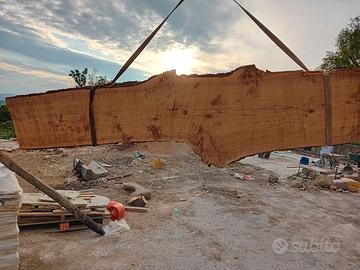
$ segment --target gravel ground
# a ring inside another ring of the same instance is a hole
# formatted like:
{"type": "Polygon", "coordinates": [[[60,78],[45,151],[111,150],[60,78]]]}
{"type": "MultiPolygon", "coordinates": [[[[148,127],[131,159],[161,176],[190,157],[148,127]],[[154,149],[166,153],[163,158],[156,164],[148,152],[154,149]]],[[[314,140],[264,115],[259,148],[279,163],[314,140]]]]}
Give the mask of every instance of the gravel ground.
{"type": "MultiPolygon", "coordinates": [[[[38,233],[20,232],[20,269],[226,269],[358,269],[360,262],[360,233],[359,194],[339,193],[321,190],[302,191],[291,187],[290,180],[282,177],[277,185],[268,184],[269,175],[279,172],[278,168],[270,171],[260,167],[261,159],[253,158],[258,167],[238,161],[222,169],[206,166],[186,145],[169,143],[134,144],[128,148],[118,145],[66,149],[29,151],[17,150],[10,155],[31,172],[53,186],[78,189],[85,188],[94,188],[96,193],[124,202],[128,194],[121,189],[121,181],[134,181],[153,191],[148,214],[128,213],[125,219],[132,229],[115,236],[100,237],[88,230],[64,233],[38,233]],[[87,162],[94,160],[111,164],[110,176],[133,174],[125,179],[108,181],[104,179],[90,183],[79,182],[71,173],[72,161],[76,156],[87,162]],[[166,160],[167,164],[163,170],[151,170],[151,160],[156,156],[166,160]],[[246,181],[233,178],[234,172],[241,172],[252,176],[254,180],[246,181]],[[134,160],[134,153],[138,149],[147,157],[142,161],[134,160]]],[[[20,179],[21,186],[29,193],[35,190],[20,179]]]]}

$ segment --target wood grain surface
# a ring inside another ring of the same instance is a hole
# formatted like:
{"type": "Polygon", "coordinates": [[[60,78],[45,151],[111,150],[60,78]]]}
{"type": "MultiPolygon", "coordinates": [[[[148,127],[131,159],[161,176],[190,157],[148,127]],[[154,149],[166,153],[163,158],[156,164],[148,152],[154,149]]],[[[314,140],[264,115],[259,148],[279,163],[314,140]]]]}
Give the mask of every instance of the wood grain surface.
{"type": "MultiPolygon", "coordinates": [[[[300,147],[325,145],[327,131],[333,144],[360,142],[360,70],[336,71],[330,73],[330,110],[325,105],[324,74],[320,72],[289,71],[283,72],[264,72],[253,66],[245,66],[227,74],[207,75],[177,76],[174,70],[155,76],[144,82],[133,85],[97,89],[93,104],[97,144],[157,141],[169,141],[186,142],[207,163],[222,167],[243,157],[260,152],[300,147]]],[[[7,98],[7,103],[14,121],[17,136],[21,147],[27,149],[91,145],[91,137],[89,123],[89,88],[52,91],[47,93],[7,98]]]]}

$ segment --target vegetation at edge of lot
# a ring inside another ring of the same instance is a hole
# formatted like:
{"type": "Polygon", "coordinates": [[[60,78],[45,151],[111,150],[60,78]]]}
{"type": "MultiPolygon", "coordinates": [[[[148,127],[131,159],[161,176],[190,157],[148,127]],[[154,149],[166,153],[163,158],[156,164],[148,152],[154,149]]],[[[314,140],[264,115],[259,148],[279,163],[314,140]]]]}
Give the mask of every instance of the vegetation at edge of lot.
{"type": "Polygon", "coordinates": [[[14,128],[10,113],[6,105],[1,105],[0,108],[0,139],[5,139],[14,138],[16,137],[14,128]]]}
{"type": "Polygon", "coordinates": [[[318,69],[325,71],[330,71],[335,69],[360,68],[360,16],[350,19],[350,24],[342,30],[338,35],[336,41],[336,51],[332,52],[328,51],[324,59],[322,64],[318,69]]]}

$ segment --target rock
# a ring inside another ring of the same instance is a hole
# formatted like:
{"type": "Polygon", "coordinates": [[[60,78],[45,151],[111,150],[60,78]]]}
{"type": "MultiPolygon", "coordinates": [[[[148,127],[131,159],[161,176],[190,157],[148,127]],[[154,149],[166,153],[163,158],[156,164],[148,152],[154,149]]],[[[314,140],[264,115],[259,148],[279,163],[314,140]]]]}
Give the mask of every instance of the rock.
{"type": "Polygon", "coordinates": [[[241,174],[237,172],[237,173],[234,174],[234,178],[239,179],[243,179],[241,174]]]}
{"type": "Polygon", "coordinates": [[[0,139],[0,149],[1,151],[12,152],[20,148],[20,147],[16,139],[14,140],[11,139],[9,140],[0,139]]]}
{"type": "Polygon", "coordinates": [[[338,189],[351,191],[349,192],[360,192],[360,183],[352,179],[346,178],[342,178],[338,180],[334,180],[334,186],[338,189]]]}
{"type": "Polygon", "coordinates": [[[253,179],[254,178],[250,175],[245,174],[241,173],[235,173],[234,176],[234,178],[248,181],[252,181],[253,179]]]}
{"type": "Polygon", "coordinates": [[[73,162],[73,169],[76,173],[80,174],[81,172],[81,167],[83,164],[83,163],[80,159],[76,158],[75,158],[73,162]]]}
{"type": "Polygon", "coordinates": [[[130,183],[124,183],[122,188],[127,191],[129,192],[133,192],[130,195],[130,197],[144,196],[147,200],[150,200],[151,198],[151,191],[143,187],[137,183],[133,182],[128,182],[130,183]]]}
{"type": "Polygon", "coordinates": [[[274,184],[278,183],[279,179],[277,176],[273,175],[269,175],[268,181],[270,184],[274,184]]]}
{"type": "Polygon", "coordinates": [[[305,177],[306,178],[313,180],[315,180],[315,179],[317,175],[317,171],[314,169],[308,167],[304,167],[302,170],[302,173],[305,177]]]}
{"type": "Polygon", "coordinates": [[[304,187],[304,183],[302,179],[294,179],[296,180],[292,180],[291,185],[291,187],[295,188],[299,188],[299,189],[304,187]]]}
{"type": "Polygon", "coordinates": [[[323,175],[319,175],[315,181],[314,185],[318,187],[326,188],[330,188],[334,183],[334,179],[335,177],[323,175]]]}
{"type": "Polygon", "coordinates": [[[90,181],[98,179],[102,177],[105,177],[108,173],[108,171],[103,167],[101,165],[94,161],[93,161],[88,165],[82,165],[81,168],[81,174],[82,178],[86,181],[90,181]]]}
{"type": "Polygon", "coordinates": [[[134,156],[136,159],[142,159],[140,160],[145,159],[145,155],[140,151],[135,151],[134,156]]]}
{"type": "Polygon", "coordinates": [[[111,164],[103,163],[104,162],[99,162],[99,166],[100,165],[105,168],[110,168],[113,166],[111,164]]]}
{"type": "Polygon", "coordinates": [[[348,164],[343,168],[342,173],[352,173],[353,171],[353,167],[352,169],[351,165],[348,164]]]}

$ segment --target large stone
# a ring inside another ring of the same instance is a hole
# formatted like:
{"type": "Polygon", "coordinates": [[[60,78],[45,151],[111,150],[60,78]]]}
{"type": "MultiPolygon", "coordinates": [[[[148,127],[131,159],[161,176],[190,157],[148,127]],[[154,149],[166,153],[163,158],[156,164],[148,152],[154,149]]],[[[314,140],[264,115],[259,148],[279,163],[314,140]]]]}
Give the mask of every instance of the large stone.
{"type": "Polygon", "coordinates": [[[81,174],[81,168],[83,164],[83,163],[80,159],[76,158],[75,158],[73,162],[73,168],[75,172],[81,174]]]}
{"type": "Polygon", "coordinates": [[[314,169],[308,167],[304,167],[302,170],[302,173],[305,177],[306,178],[313,180],[315,180],[315,179],[317,175],[317,171],[314,169]]]}
{"type": "Polygon", "coordinates": [[[82,178],[86,181],[90,181],[98,179],[102,177],[104,177],[108,174],[108,170],[107,170],[95,161],[93,161],[88,165],[82,165],[81,168],[81,174],[82,178]]]}
{"type": "Polygon", "coordinates": [[[330,188],[334,183],[334,177],[333,177],[329,175],[321,175],[317,177],[314,184],[315,186],[325,188],[330,188]]]}

